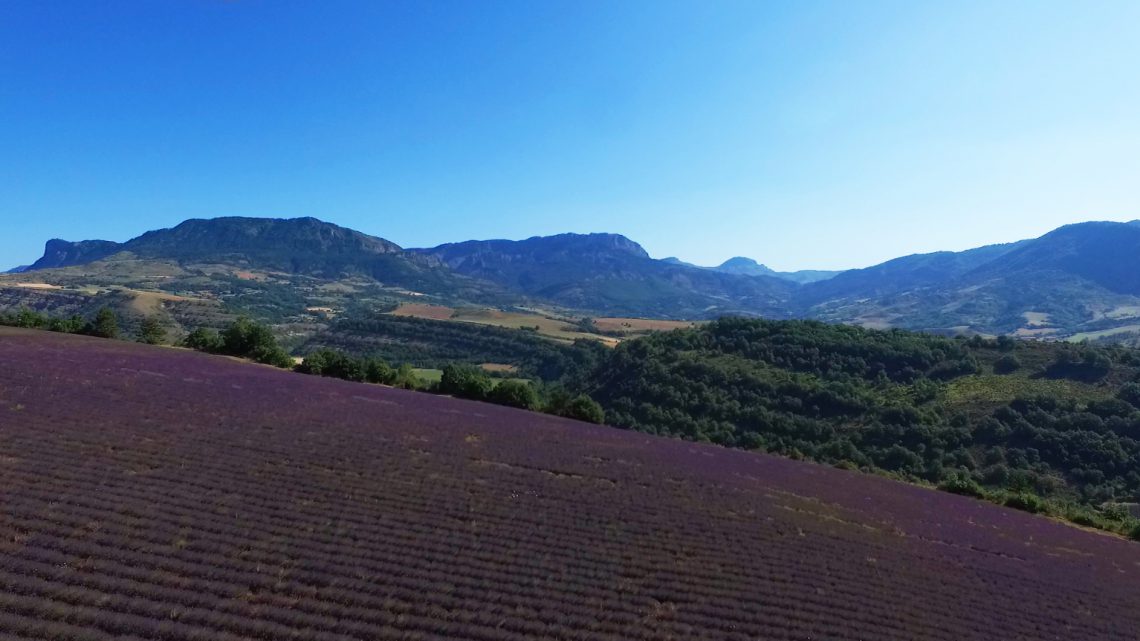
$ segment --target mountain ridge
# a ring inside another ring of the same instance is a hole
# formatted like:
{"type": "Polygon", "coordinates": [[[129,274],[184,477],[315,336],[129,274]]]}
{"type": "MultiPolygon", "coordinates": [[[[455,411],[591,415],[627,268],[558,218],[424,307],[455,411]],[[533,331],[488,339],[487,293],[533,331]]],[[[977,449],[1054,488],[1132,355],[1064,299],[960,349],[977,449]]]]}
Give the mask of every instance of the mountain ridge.
{"type": "Polygon", "coordinates": [[[692,265],[675,258],[653,259],[639,243],[617,233],[539,235],[521,240],[472,240],[410,250],[381,238],[311,218],[275,219],[228,217],[188,220],[172,228],[147,232],[126,242],[50,240],[31,271],[81,265],[122,255],[141,260],[162,260],[201,265],[220,264],[334,280],[347,277],[367,277],[388,286],[471,302],[547,303],[589,314],[694,319],[736,314],[779,318],[802,317],[869,326],[974,333],[1011,333],[1039,337],[1123,335],[1140,327],[1140,220],[1123,223],[1096,221],[1067,225],[1036,238],[954,252],[936,252],[904,256],[865,268],[836,273],[811,271],[779,273],[750,258],[734,257],[713,268],[692,265]],[[797,282],[792,276],[807,273],[829,276],[797,282]]]}

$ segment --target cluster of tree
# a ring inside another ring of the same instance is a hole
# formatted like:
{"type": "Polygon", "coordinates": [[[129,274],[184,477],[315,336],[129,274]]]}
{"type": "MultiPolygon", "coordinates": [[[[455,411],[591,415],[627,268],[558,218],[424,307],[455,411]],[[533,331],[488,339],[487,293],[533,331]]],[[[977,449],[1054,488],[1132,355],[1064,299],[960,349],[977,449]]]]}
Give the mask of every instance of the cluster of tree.
{"type": "MultiPolygon", "coordinates": [[[[101,307],[90,319],[77,315],[66,317],[57,317],[25,308],[12,312],[0,312],[0,325],[34,329],[41,329],[56,332],[88,335],[97,337],[113,339],[121,338],[123,334],[118,315],[109,307],[101,307]]],[[[149,344],[160,344],[165,340],[166,330],[159,319],[153,316],[146,316],[139,322],[135,334],[138,341],[149,344]]]]}
{"type": "Polygon", "coordinates": [[[182,344],[187,347],[204,352],[247,358],[262,363],[284,368],[291,368],[295,362],[287,351],[280,347],[270,326],[242,317],[221,332],[207,328],[198,328],[189,333],[183,340],[182,344]]]}
{"type": "Polygon", "coordinates": [[[1136,379],[1135,356],[1126,351],[1025,343],[1006,338],[961,340],[903,331],[879,331],[808,321],[768,321],[729,318],[698,328],[657,334],[620,344],[577,391],[587,392],[602,404],[611,425],[890,473],[903,478],[938,483],[964,478],[988,490],[1091,505],[1140,499],[1140,385],[1134,382],[1113,388],[1108,381],[1136,379]],[[1030,391],[1050,377],[1067,376],[1083,383],[1087,398],[1024,398],[990,409],[961,405],[950,392],[955,380],[979,373],[996,378],[1015,377],[1030,391]],[[1034,363],[1053,355],[1035,368],[1023,367],[1017,354],[1034,363]]]}
{"type": "Polygon", "coordinates": [[[295,371],[306,374],[338,378],[351,381],[388,385],[405,389],[423,389],[427,384],[417,376],[411,364],[406,363],[394,368],[385,361],[376,357],[356,358],[343,352],[327,349],[321,349],[306,355],[302,362],[294,367],[295,371]]]}
{"type": "Polygon", "coordinates": [[[441,393],[469,399],[485,401],[547,413],[599,424],[605,421],[604,411],[598,403],[585,394],[570,395],[563,386],[552,386],[539,389],[531,382],[514,379],[495,379],[479,368],[470,365],[453,363],[444,367],[437,391],[441,393]]]}
{"type": "Polygon", "coordinates": [[[82,334],[105,338],[120,338],[119,318],[111,308],[103,307],[90,319],[75,315],[65,318],[54,317],[25,308],[13,313],[0,313],[0,325],[34,329],[42,329],[56,332],[82,334]]]}
{"type": "Polygon", "coordinates": [[[454,396],[467,399],[488,402],[534,411],[538,411],[599,424],[604,422],[604,412],[599,404],[583,394],[571,395],[561,386],[548,387],[535,384],[528,380],[493,377],[480,368],[464,363],[449,363],[443,367],[440,380],[432,385],[417,379],[411,365],[406,363],[395,369],[377,357],[357,358],[336,350],[322,349],[309,354],[294,368],[298,372],[360,382],[376,383],[454,396]]]}
{"type": "Polygon", "coordinates": [[[324,348],[309,353],[297,364],[278,344],[270,327],[241,317],[222,332],[205,328],[194,329],[183,341],[184,346],[204,352],[242,357],[264,363],[292,369],[301,373],[445,394],[535,411],[539,411],[599,424],[604,422],[605,416],[602,407],[585,394],[570,395],[563,387],[536,385],[529,380],[496,378],[480,368],[464,363],[449,363],[444,365],[440,381],[432,385],[418,377],[409,362],[394,368],[385,360],[375,356],[357,357],[342,351],[324,348]]]}

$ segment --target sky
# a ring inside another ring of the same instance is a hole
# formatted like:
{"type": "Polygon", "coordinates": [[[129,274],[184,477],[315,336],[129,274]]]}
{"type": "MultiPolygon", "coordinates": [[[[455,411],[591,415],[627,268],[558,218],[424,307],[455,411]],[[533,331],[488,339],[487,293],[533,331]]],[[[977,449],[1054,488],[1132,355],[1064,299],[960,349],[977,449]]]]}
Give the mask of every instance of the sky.
{"type": "Polygon", "coordinates": [[[1067,222],[1140,219],[1140,2],[1122,2],[918,2],[485,0],[440,2],[195,0],[139,1],[0,0],[0,267],[33,262],[48,238],[122,240],[190,218],[223,216],[316,217],[413,247],[478,238],[518,238],[564,232],[615,232],[639,241],[652,255],[711,265],[742,254],[780,269],[861,267],[909,253],[954,250],[1036,236],[1067,222]]]}

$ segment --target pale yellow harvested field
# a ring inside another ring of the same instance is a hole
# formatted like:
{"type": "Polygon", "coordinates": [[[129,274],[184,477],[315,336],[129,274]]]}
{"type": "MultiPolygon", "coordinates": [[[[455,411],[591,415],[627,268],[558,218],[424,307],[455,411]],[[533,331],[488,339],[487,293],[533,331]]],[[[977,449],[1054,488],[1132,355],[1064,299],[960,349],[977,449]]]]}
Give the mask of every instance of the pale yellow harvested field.
{"type": "Polygon", "coordinates": [[[131,303],[131,308],[141,314],[149,314],[162,309],[162,303],[166,301],[181,301],[192,300],[188,298],[162,292],[142,291],[128,290],[135,295],[131,303]]]}
{"type": "Polygon", "coordinates": [[[595,324],[601,331],[622,332],[665,331],[693,327],[700,323],[693,321],[682,321],[613,317],[607,317],[594,319],[595,324]]]}
{"type": "Polygon", "coordinates": [[[508,312],[500,310],[484,308],[456,309],[444,306],[427,304],[406,303],[399,306],[391,315],[483,324],[513,329],[524,328],[534,330],[541,335],[556,340],[567,342],[582,338],[597,340],[611,347],[621,341],[618,338],[583,332],[573,325],[573,320],[556,318],[525,312],[508,312]]]}
{"type": "Polygon", "coordinates": [[[438,320],[447,320],[451,319],[456,310],[450,307],[428,304],[410,303],[406,303],[401,305],[390,314],[397,316],[405,316],[438,320]]]}
{"type": "Polygon", "coordinates": [[[36,283],[18,282],[13,285],[16,287],[29,289],[56,290],[63,289],[61,286],[44,283],[36,283]]]}
{"type": "Polygon", "coordinates": [[[484,363],[479,366],[485,371],[492,372],[512,373],[517,371],[517,366],[508,364],[496,363],[484,363]]]}
{"type": "Polygon", "coordinates": [[[1140,306],[1119,306],[1105,313],[1105,317],[1114,319],[1118,319],[1140,317],[1140,306]]]}

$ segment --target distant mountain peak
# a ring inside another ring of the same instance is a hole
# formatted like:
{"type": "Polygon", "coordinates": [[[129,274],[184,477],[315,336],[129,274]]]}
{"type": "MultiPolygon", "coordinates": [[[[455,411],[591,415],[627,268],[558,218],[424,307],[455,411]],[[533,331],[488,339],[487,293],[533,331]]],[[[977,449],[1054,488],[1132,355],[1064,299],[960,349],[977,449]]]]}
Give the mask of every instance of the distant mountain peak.
{"type": "Polygon", "coordinates": [[[738,273],[750,275],[776,275],[775,271],[751,258],[739,256],[728,259],[715,269],[723,272],[732,273],[738,273]]]}

